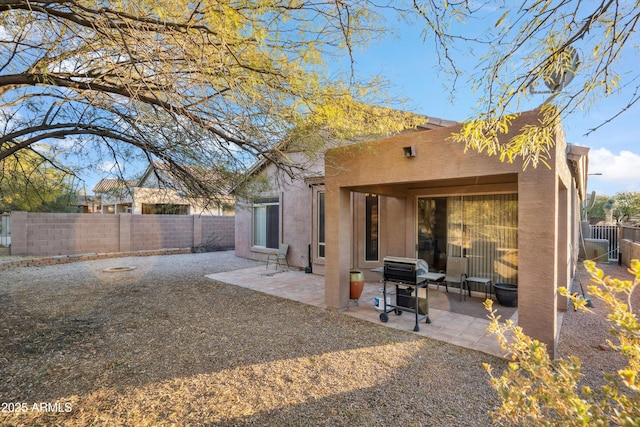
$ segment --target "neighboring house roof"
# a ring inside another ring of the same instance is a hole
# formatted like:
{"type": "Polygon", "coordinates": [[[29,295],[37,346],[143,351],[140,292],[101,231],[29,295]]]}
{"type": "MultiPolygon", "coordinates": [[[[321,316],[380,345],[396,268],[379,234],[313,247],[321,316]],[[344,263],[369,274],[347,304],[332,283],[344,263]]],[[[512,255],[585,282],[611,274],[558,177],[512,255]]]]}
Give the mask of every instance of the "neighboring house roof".
{"type": "Polygon", "coordinates": [[[93,189],[96,195],[102,197],[103,206],[118,205],[125,205],[130,206],[131,213],[144,213],[145,205],[190,205],[189,213],[195,215],[221,214],[222,210],[229,212],[234,201],[233,197],[229,193],[229,183],[224,178],[225,174],[216,170],[193,166],[182,166],[172,167],[159,162],[154,162],[148,166],[141,178],[136,180],[108,179],[102,179],[93,189]],[[203,186],[192,180],[190,174],[205,182],[203,186]]]}
{"type": "Polygon", "coordinates": [[[97,185],[93,187],[93,191],[95,194],[106,193],[116,190],[120,190],[131,187],[135,186],[139,180],[125,180],[117,178],[105,178],[101,179],[97,185]]]}
{"type": "Polygon", "coordinates": [[[100,196],[96,196],[78,195],[76,199],[76,204],[79,206],[83,206],[88,205],[93,202],[99,202],[100,200],[100,196]]]}
{"type": "MultiPolygon", "coordinates": [[[[167,164],[159,162],[155,162],[149,165],[144,173],[138,182],[137,186],[145,188],[162,188],[162,183],[166,184],[169,182],[179,186],[182,180],[179,173],[174,170],[167,164]],[[162,182],[157,182],[154,177],[159,179],[162,182]]],[[[181,165],[180,167],[192,175],[206,182],[216,183],[215,188],[221,191],[221,195],[229,195],[230,191],[230,187],[229,183],[225,183],[223,178],[220,173],[213,169],[197,166],[193,166],[181,165]]]]}
{"type": "Polygon", "coordinates": [[[443,119],[432,117],[424,116],[428,121],[422,125],[418,125],[418,128],[429,130],[443,127],[447,127],[459,124],[459,122],[450,120],[443,119]]]}

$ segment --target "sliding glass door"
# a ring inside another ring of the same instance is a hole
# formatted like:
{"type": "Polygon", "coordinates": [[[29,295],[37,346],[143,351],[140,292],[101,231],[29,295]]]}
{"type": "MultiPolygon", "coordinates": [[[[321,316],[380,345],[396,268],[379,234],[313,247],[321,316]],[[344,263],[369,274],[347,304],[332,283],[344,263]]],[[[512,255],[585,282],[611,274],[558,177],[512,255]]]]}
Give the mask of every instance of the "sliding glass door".
{"type": "Polygon", "coordinates": [[[517,283],[518,252],[517,247],[517,194],[496,195],[454,196],[443,198],[418,198],[417,224],[418,228],[417,256],[427,261],[434,270],[446,270],[446,257],[466,257],[468,261],[468,275],[490,278],[495,282],[517,283]]]}
{"type": "Polygon", "coordinates": [[[417,245],[417,257],[426,261],[432,270],[436,271],[444,269],[446,265],[447,247],[447,198],[419,198],[417,205],[418,206],[417,219],[418,230],[417,235],[418,240],[417,245]]]}

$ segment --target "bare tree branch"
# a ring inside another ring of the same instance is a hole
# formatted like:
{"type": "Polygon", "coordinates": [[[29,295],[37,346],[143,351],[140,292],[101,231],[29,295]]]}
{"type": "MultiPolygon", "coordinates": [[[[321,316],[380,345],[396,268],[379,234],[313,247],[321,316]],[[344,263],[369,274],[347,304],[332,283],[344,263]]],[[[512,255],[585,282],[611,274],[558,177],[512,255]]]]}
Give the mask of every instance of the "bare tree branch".
{"type": "MultiPolygon", "coordinates": [[[[537,140],[535,150],[516,152],[514,148],[522,145],[518,135],[510,143],[495,146],[495,135],[508,127],[513,114],[521,111],[523,105],[530,105],[540,92],[537,87],[552,75],[576,74],[575,82],[568,86],[561,85],[542,103],[554,105],[544,126],[556,126],[558,120],[581,110],[585,110],[612,93],[623,93],[623,88],[631,89],[628,106],[638,101],[638,86],[628,85],[640,77],[640,71],[632,65],[636,62],[639,44],[636,30],[640,16],[640,11],[630,2],[619,0],[603,0],[595,2],[556,0],[528,0],[515,4],[507,2],[494,2],[490,3],[462,1],[441,3],[430,0],[413,0],[414,7],[424,22],[425,32],[434,41],[441,65],[452,71],[454,86],[460,74],[459,59],[453,49],[478,49],[482,54],[475,73],[469,77],[471,84],[478,94],[478,109],[463,132],[455,137],[469,148],[493,153],[507,159],[522,157],[526,164],[545,160],[551,140],[537,140]],[[477,17],[484,18],[488,16],[496,18],[483,28],[474,27],[474,36],[470,37],[465,33],[467,21],[478,25],[477,17]],[[571,52],[578,52],[580,60],[576,71],[571,52]]],[[[603,123],[591,128],[590,133],[622,114],[628,107],[624,107],[603,123]]]]}
{"type": "MultiPolygon", "coordinates": [[[[38,152],[40,143],[51,143],[62,154],[71,154],[55,139],[80,140],[72,154],[97,161],[79,146],[91,147],[96,156],[102,146],[106,155],[120,165],[141,157],[151,164],[162,162],[184,177],[200,195],[207,194],[207,183],[192,172],[195,165],[228,170],[227,178],[241,177],[256,160],[266,159],[290,175],[297,173],[302,166],[293,164],[282,146],[294,129],[320,127],[345,135],[369,128],[395,130],[409,126],[412,120],[403,121],[360,107],[368,103],[380,103],[385,97],[376,81],[358,83],[352,74],[348,81],[329,78],[324,67],[329,59],[345,55],[353,60],[353,45],[364,43],[385,32],[380,10],[394,10],[393,6],[376,4],[372,1],[302,0],[294,2],[194,1],[180,7],[174,1],[91,3],[68,0],[0,0],[0,23],[5,33],[0,41],[0,105],[14,112],[0,137],[0,160],[29,148],[38,152]],[[355,119],[350,118],[355,107],[361,112],[355,119]]],[[[63,156],[48,159],[61,164],[63,156]]]]}

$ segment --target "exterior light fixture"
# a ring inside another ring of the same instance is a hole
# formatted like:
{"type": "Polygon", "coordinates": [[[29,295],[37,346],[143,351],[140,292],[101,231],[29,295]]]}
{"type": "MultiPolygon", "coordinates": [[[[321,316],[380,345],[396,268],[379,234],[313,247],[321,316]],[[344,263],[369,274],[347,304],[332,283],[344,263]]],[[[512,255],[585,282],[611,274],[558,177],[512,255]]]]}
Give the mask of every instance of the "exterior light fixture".
{"type": "Polygon", "coordinates": [[[409,146],[407,147],[403,147],[403,152],[405,157],[409,158],[417,156],[416,155],[416,147],[414,146],[409,146]]]}

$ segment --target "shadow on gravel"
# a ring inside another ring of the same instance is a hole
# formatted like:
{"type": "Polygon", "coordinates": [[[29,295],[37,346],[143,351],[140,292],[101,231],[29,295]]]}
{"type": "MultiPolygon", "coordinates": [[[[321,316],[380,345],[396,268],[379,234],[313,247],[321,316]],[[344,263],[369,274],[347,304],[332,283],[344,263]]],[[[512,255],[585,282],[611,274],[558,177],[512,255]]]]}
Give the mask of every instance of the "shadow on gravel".
{"type": "Polygon", "coordinates": [[[7,286],[7,275],[0,279],[0,395],[8,401],[25,402],[73,401],[74,410],[68,414],[34,413],[14,415],[23,423],[82,425],[107,420],[110,425],[177,421],[181,424],[239,425],[290,424],[373,423],[383,420],[392,424],[400,419],[407,424],[430,424],[435,413],[457,419],[457,405],[483,426],[493,396],[481,364],[484,360],[501,368],[503,362],[489,356],[366,322],[338,313],[206,279],[201,265],[189,273],[169,274],[175,256],[165,256],[157,269],[140,275],[140,269],[114,274],[110,273],[65,277],[52,273],[63,266],[41,268],[24,284],[7,286]],[[235,402],[228,394],[235,389],[238,395],[235,402]]]}

